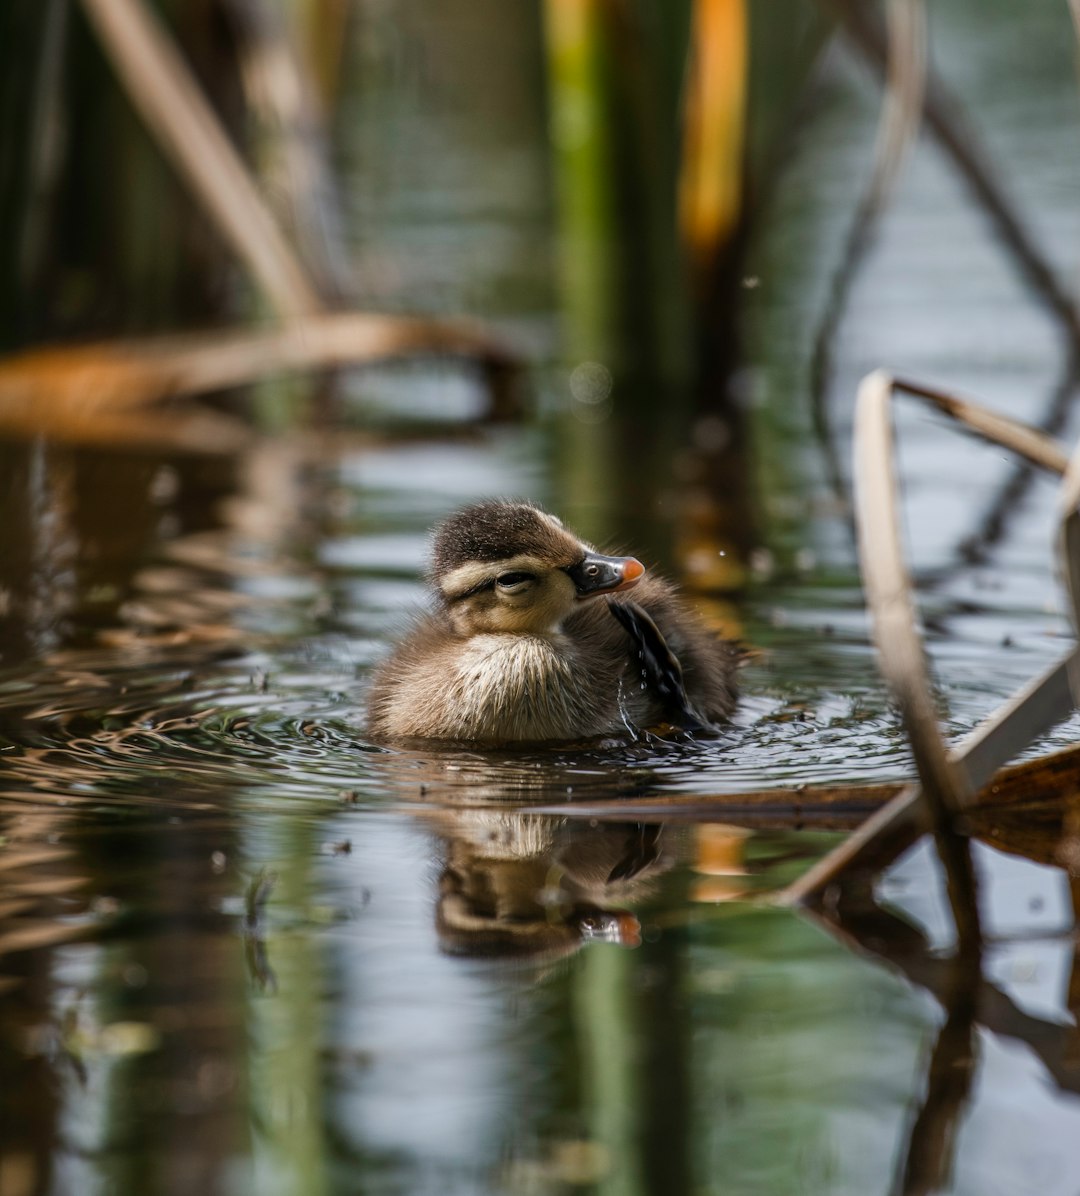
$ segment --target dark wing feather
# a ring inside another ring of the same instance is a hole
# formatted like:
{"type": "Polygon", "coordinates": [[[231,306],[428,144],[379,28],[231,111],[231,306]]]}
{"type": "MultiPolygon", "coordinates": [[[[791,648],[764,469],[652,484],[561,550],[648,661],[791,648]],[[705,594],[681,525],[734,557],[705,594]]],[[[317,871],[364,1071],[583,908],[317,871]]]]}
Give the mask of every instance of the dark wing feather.
{"type": "Polygon", "coordinates": [[[627,881],[638,875],[659,858],[659,841],[662,825],[648,824],[636,824],[630,828],[625,850],[608,874],[607,883],[612,884],[618,881],[627,881]]]}
{"type": "Polygon", "coordinates": [[[641,606],[633,602],[607,599],[608,610],[627,632],[640,665],[641,674],[646,684],[658,697],[671,723],[687,731],[696,733],[710,730],[709,726],[694,707],[687,694],[681,664],[669,647],[662,633],[653,619],[641,606]]]}

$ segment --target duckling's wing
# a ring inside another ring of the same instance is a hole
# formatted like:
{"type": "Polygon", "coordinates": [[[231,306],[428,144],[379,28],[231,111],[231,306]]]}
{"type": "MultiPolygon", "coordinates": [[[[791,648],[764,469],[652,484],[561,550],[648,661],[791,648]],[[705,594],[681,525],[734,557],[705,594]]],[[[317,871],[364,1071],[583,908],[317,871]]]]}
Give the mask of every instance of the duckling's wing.
{"type": "Polygon", "coordinates": [[[702,732],[711,729],[691,703],[686,691],[681,664],[669,647],[662,633],[653,619],[641,606],[631,601],[608,599],[608,609],[627,632],[639,662],[642,676],[646,684],[656,694],[672,724],[690,732],[702,732]]]}

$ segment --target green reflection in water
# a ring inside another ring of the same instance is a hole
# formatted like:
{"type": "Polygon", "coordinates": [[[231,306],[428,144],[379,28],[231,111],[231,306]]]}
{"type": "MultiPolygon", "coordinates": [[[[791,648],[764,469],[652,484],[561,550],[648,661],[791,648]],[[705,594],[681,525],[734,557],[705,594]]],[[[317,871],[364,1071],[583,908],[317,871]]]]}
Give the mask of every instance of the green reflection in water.
{"type": "MultiPolygon", "coordinates": [[[[247,1002],[248,1032],[251,1043],[251,1117],[253,1129],[253,1190],[286,1195],[301,1192],[317,1196],[329,1190],[329,1162],[325,1131],[325,1101],[322,1046],[325,1010],[323,953],[325,949],[316,926],[302,923],[269,936],[266,947],[271,972],[252,981],[247,1002]]],[[[312,862],[318,856],[317,826],[307,821],[283,819],[259,836],[261,846],[271,853],[276,880],[270,900],[293,912],[310,909],[315,886],[312,862]]]]}
{"type": "Polygon", "coordinates": [[[597,1162],[602,1174],[597,1189],[607,1196],[635,1196],[643,1190],[638,1144],[639,1052],[631,994],[636,962],[631,954],[614,947],[597,947],[587,952],[577,967],[575,1017],[582,1045],[583,1091],[586,1119],[593,1141],[603,1149],[597,1162]]]}
{"type": "Polygon", "coordinates": [[[732,907],[694,928],[689,1016],[694,1028],[691,1066],[695,1092],[695,1151],[699,1178],[706,1191],[724,1192],[731,1180],[763,1193],[854,1193],[886,1190],[906,1111],[913,1060],[927,1027],[921,1003],[886,973],[865,964],[824,940],[818,932],[789,912],[732,907]]]}

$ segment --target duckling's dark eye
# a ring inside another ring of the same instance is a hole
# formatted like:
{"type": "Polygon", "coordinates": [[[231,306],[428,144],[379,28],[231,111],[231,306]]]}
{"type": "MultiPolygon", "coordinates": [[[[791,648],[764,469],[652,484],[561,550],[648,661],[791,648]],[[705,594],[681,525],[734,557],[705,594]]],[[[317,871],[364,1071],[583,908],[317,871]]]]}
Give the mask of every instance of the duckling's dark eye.
{"type": "Polygon", "coordinates": [[[503,573],[497,577],[497,583],[500,587],[507,588],[513,588],[523,583],[535,580],[535,576],[532,573],[516,571],[503,573]]]}

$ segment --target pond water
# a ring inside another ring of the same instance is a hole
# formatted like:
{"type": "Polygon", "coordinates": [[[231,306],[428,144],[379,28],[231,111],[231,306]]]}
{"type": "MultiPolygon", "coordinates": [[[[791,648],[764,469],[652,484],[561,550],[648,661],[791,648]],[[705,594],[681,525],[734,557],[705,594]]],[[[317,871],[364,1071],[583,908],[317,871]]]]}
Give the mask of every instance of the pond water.
{"type": "MultiPolygon", "coordinates": [[[[23,1193],[869,1193],[897,1191],[1076,1194],[1080,1157],[1073,808],[995,819],[975,846],[987,940],[979,975],[950,967],[951,923],[932,849],[922,842],[886,873],[868,901],[829,919],[767,900],[834,844],[858,813],[752,815],[738,796],[781,787],[901,781],[912,770],[905,740],[873,661],[845,500],[813,429],[807,366],[874,133],[875,86],[841,50],[824,63],[818,113],[799,143],[749,255],[738,390],[747,403],[754,464],[739,585],[700,586],[696,558],[678,547],[689,508],[682,457],[642,455],[609,490],[581,480],[568,440],[611,451],[574,402],[564,322],[575,314],[556,284],[557,231],[537,78],[505,67],[465,89],[477,61],[532,62],[538,24],[499,37],[477,19],[430,27],[413,4],[388,40],[389,7],[372,3],[359,54],[368,74],[338,133],[351,236],[371,302],[485,314],[529,353],[535,418],[496,428],[477,421],[483,389],[458,366],[361,371],[338,382],[344,430],[271,435],[240,455],[113,450],[40,439],[0,443],[0,1191],[23,1193]],[[687,584],[711,620],[752,648],[737,715],[716,742],[516,753],[388,751],[364,738],[364,692],[369,671],[423,600],[428,528],[449,510],[492,493],[530,496],[598,539],[627,545],[687,584]],[[632,812],[634,799],[714,796],[689,818],[632,812]],[[574,807],[618,797],[623,811],[579,818],[574,807]],[[429,39],[452,39],[434,68],[429,39]]],[[[1036,423],[1058,406],[1063,438],[1077,434],[1069,341],[932,143],[920,143],[854,287],[834,348],[830,441],[844,477],[857,378],[878,365],[965,391],[1036,423]]],[[[947,730],[959,736],[1065,652],[1071,638],[1053,568],[1054,484],[1033,477],[1011,492],[1012,463],[912,408],[899,413],[907,521],[947,730]]],[[[1080,236],[1070,168],[1077,101],[1066,13],[1034,14],[1020,27],[956,3],[933,26],[940,67],[977,110],[999,173],[1051,262],[1080,236]]],[[[622,436],[620,388],[635,384],[617,369],[605,436],[622,436]]],[[[1080,721],[1070,718],[1032,752],[1072,746],[1080,721]]]]}

